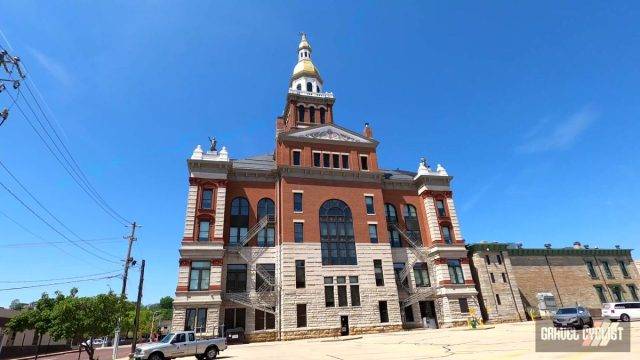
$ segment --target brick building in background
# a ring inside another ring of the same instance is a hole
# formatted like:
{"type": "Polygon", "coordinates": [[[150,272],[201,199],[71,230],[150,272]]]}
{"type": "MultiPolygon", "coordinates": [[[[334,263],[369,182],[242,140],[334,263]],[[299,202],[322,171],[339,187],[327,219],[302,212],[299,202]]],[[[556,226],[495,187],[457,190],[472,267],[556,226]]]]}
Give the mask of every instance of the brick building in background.
{"type": "Polygon", "coordinates": [[[174,330],[193,329],[204,335],[218,335],[221,328],[243,328],[249,341],[296,338],[397,330],[406,327],[420,326],[423,317],[439,327],[465,323],[471,309],[480,310],[450,187],[451,178],[441,165],[433,171],[423,159],[416,172],[382,169],[377,162],[377,142],[369,125],[360,134],[344,128],[334,116],[334,94],[324,90],[323,80],[311,59],[311,47],[303,34],[298,49],[298,60],[290,80],[283,114],[276,119],[274,153],[239,160],[231,159],[225,147],[218,151],[214,142],[208,152],[198,146],[188,161],[189,186],[185,228],[180,250],[179,268],[172,326],[174,330]]]}

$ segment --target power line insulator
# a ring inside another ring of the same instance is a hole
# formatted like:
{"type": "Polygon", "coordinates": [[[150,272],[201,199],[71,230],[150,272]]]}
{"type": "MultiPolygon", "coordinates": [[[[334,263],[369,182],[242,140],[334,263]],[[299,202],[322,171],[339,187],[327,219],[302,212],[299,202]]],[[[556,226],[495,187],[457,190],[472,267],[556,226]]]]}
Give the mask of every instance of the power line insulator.
{"type": "Polygon", "coordinates": [[[9,110],[6,108],[4,108],[0,113],[0,126],[5,122],[9,115],[9,110]]]}
{"type": "Polygon", "coordinates": [[[13,87],[14,89],[18,89],[20,86],[21,85],[19,80],[15,80],[13,83],[13,87]]]}

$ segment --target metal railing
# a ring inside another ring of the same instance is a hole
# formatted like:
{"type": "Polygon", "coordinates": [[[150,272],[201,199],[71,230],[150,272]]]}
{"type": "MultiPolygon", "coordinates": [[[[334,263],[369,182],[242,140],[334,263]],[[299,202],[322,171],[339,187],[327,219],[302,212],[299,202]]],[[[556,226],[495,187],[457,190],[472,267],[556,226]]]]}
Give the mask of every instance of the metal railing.
{"type": "Polygon", "coordinates": [[[405,267],[400,271],[396,277],[396,283],[410,295],[402,301],[402,306],[405,307],[410,305],[418,301],[431,294],[431,291],[418,291],[405,282],[410,274],[415,264],[420,261],[427,262],[428,258],[428,253],[422,244],[422,242],[415,239],[408,233],[406,229],[402,228],[398,222],[389,222],[389,227],[397,231],[409,244],[409,248],[415,257],[409,259],[405,264],[405,267]]]}

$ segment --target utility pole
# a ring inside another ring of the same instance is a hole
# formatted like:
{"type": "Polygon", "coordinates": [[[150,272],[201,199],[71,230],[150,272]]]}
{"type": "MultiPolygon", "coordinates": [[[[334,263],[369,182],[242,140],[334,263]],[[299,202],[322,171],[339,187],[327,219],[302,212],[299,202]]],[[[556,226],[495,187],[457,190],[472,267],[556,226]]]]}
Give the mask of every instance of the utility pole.
{"type": "MultiPolygon", "coordinates": [[[[126,296],[126,288],[127,284],[128,274],[129,267],[133,261],[131,257],[132,246],[134,241],[136,240],[135,236],[135,232],[139,225],[134,221],[131,225],[131,234],[127,237],[124,238],[128,239],[128,245],[127,254],[125,260],[123,275],[123,281],[121,293],[122,298],[126,296]]],[[[115,331],[113,346],[113,350],[112,357],[113,360],[117,359],[118,349],[119,345],[120,331],[120,318],[115,331]]]]}
{"type": "Polygon", "coordinates": [[[137,338],[139,325],[140,311],[142,296],[143,285],[144,279],[145,261],[143,258],[141,265],[140,278],[138,288],[138,292],[136,306],[136,311],[134,321],[134,325],[133,340],[131,346],[131,352],[129,356],[131,358],[133,357],[137,343],[137,338]]]}
{"type": "Polygon", "coordinates": [[[16,102],[19,95],[19,88],[21,84],[21,80],[25,78],[26,75],[21,66],[19,57],[10,55],[5,49],[0,48],[0,71],[4,70],[4,75],[0,76],[0,93],[6,91],[11,99],[13,100],[10,106],[0,107],[0,126],[7,120],[11,108],[16,102]],[[7,84],[16,92],[15,97],[11,94],[7,88],[7,84]],[[14,72],[18,72],[16,78],[14,78],[14,72]],[[4,78],[5,75],[9,78],[4,78]]]}

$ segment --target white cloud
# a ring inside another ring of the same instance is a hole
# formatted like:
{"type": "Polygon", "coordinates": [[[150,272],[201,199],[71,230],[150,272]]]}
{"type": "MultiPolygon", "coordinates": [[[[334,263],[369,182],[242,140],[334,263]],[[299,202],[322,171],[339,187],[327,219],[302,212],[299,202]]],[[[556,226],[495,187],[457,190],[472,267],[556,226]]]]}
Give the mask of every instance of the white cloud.
{"type": "Polygon", "coordinates": [[[72,78],[70,73],[66,69],[64,66],[55,60],[41,52],[33,48],[29,48],[29,50],[39,64],[54,78],[60,82],[65,86],[70,86],[72,82],[72,78]]]}
{"type": "Polygon", "coordinates": [[[589,108],[585,108],[568,116],[565,120],[558,123],[553,127],[550,126],[549,118],[544,118],[525,135],[526,142],[517,147],[517,150],[522,153],[537,153],[570,148],[584,131],[597,119],[597,114],[589,108]]]}

